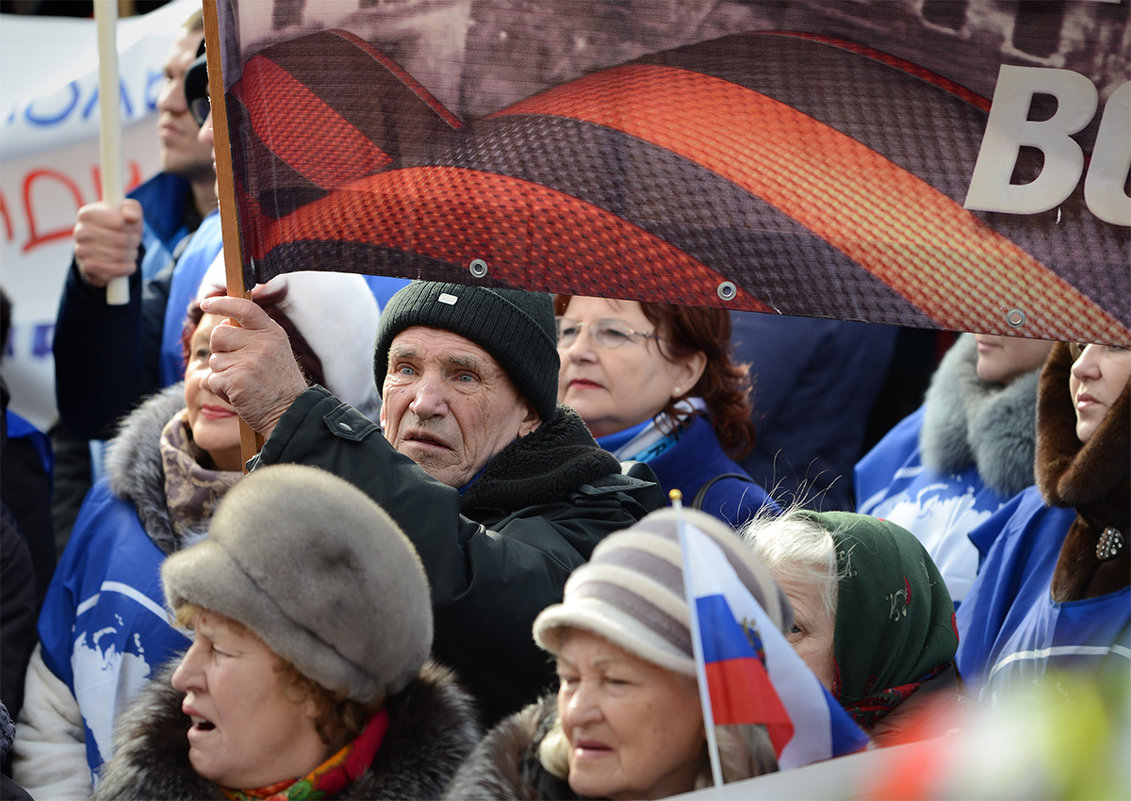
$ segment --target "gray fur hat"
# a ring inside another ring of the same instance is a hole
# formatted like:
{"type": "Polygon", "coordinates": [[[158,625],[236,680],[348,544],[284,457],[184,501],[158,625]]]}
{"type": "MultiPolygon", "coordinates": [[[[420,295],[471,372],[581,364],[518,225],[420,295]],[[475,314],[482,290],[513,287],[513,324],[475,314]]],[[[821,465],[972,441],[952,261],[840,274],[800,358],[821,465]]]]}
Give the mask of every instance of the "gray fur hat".
{"type": "Polygon", "coordinates": [[[450,283],[414,281],[392,297],[381,314],[375,346],[374,371],[376,386],[381,390],[388,368],[388,353],[395,335],[410,327],[423,326],[451,331],[477,344],[497,360],[525,399],[532,404],[543,421],[551,420],[557,407],[557,379],[560,365],[552,300],[548,294],[450,283]]]}
{"type": "Polygon", "coordinates": [[[568,629],[580,629],[592,633],[649,662],[686,676],[696,675],[688,606],[685,596],[678,527],[681,520],[707,534],[721,549],[740,580],[783,633],[788,632],[793,620],[792,606],[767,569],[735,532],[711,515],[694,510],[665,508],[651,513],[631,527],[606,537],[594,550],[590,561],[573,571],[565,586],[563,602],[546,608],[536,619],[532,630],[537,644],[547,651],[558,654],[568,629]]]}
{"type": "Polygon", "coordinates": [[[279,655],[292,662],[301,673],[325,687],[365,704],[401,690],[416,676],[430,653],[433,633],[430,593],[425,573],[413,545],[384,510],[356,487],[328,472],[310,466],[278,465],[259,468],[235,484],[220,504],[212,520],[208,539],[168,557],[161,570],[167,604],[174,610],[187,602],[224,615],[245,625],[279,655]]]}

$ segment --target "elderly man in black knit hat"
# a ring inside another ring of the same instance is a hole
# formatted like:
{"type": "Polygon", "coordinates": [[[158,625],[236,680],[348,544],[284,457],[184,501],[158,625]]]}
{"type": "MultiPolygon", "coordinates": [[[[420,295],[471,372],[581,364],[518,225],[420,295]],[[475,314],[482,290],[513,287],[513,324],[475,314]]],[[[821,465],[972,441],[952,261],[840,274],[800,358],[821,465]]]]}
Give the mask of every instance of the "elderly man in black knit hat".
{"type": "Polygon", "coordinates": [[[309,387],[291,356],[285,333],[254,304],[239,298],[209,298],[205,311],[231,318],[240,326],[218,326],[212,335],[211,384],[266,441],[255,464],[294,462],[323,467],[359,486],[391,514],[417,547],[430,581],[435,617],[434,657],[456,669],[466,686],[477,695],[488,724],[536,699],[553,679],[552,669],[529,635],[534,618],[544,607],[561,600],[565,580],[607,534],[625,528],[665,501],[656,483],[622,474],[620,462],[597,446],[579,416],[555,401],[559,363],[551,299],[542,294],[459,284],[415,282],[396,294],[382,313],[376,339],[374,372],[382,397],[381,428],[320,386],[309,387]]]}

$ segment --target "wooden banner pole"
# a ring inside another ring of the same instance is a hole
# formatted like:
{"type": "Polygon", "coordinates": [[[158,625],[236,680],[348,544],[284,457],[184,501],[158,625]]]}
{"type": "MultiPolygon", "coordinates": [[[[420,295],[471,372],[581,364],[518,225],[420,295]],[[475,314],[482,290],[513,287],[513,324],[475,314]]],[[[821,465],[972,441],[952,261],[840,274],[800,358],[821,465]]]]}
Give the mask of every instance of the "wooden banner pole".
{"type": "MultiPolygon", "coordinates": [[[[218,23],[217,0],[203,0],[203,12],[209,88],[218,194],[218,201],[222,232],[227,292],[229,296],[251,298],[251,290],[245,287],[242,265],[242,249],[235,196],[234,177],[221,62],[222,45],[218,23]]],[[[241,458],[244,464],[262,448],[264,439],[240,417],[241,458]]]]}
{"type": "MultiPolygon", "coordinates": [[[[118,0],[94,0],[93,7],[96,26],[99,61],[99,126],[101,193],[102,200],[111,208],[120,209],[124,200],[124,175],[117,40],[118,0]]],[[[106,301],[108,305],[126,305],[129,301],[129,276],[119,276],[109,280],[106,286],[106,301]]]]}

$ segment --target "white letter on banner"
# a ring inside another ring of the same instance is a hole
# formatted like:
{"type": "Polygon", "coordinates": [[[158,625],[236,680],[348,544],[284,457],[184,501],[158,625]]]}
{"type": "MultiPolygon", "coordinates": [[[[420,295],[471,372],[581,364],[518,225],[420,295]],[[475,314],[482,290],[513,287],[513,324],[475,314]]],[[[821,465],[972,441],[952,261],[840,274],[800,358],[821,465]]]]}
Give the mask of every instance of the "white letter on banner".
{"type": "Polygon", "coordinates": [[[1020,214],[1036,214],[1053,208],[1070,196],[1083,170],[1083,152],[1071,136],[1089,123],[1097,108],[1099,94],[1089,79],[1074,71],[1001,65],[987,125],[964,205],[969,209],[1020,214]],[[1020,148],[1027,145],[1040,149],[1044,155],[1044,165],[1038,177],[1028,184],[1014,185],[1010,181],[1020,148]],[[1053,95],[1058,105],[1055,114],[1046,121],[1032,121],[1027,119],[1033,95],[1038,93],[1053,95]]]}
{"type": "Polygon", "coordinates": [[[1084,184],[1084,193],[1087,206],[1096,217],[1114,225],[1131,226],[1131,198],[1124,191],[1123,187],[1131,168],[1131,82],[1125,82],[1108,99],[1100,124],[1091,161],[1084,184]]]}

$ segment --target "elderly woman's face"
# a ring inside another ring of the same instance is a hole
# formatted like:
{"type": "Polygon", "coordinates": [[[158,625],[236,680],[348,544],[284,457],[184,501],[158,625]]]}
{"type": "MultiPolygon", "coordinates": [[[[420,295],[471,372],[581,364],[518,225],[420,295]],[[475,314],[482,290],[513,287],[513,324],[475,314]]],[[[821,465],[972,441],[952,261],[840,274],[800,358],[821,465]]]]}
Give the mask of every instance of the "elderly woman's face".
{"type": "Polygon", "coordinates": [[[325,760],[327,747],[319,737],[313,721],[318,709],[312,700],[296,700],[294,689],[286,683],[277,667],[278,657],[255,634],[231,625],[226,617],[205,610],[196,617],[194,642],[172,676],[172,684],[186,695],[181,709],[193,722],[187,734],[190,762],[197,773],[216,784],[233,789],[254,789],[307,774],[325,760]]]}
{"type": "Polygon", "coordinates": [[[218,469],[235,471],[242,469],[239,427],[239,419],[233,407],[213,393],[209,387],[208,379],[211,374],[209,366],[211,332],[225,318],[205,314],[192,335],[186,361],[184,393],[189,426],[195,443],[209,454],[218,469]]]}
{"type": "Polygon", "coordinates": [[[1086,347],[1071,367],[1069,387],[1077,418],[1076,433],[1080,442],[1086,444],[1091,439],[1109,410],[1131,380],[1131,349],[1115,346],[1091,344],[1086,347]]]}
{"type": "Polygon", "coordinates": [[[574,630],[567,635],[556,660],[561,684],[558,696],[558,712],[569,745],[569,787],[582,796],[615,799],[655,799],[693,789],[695,777],[704,758],[705,736],[697,685],[693,679],[677,674],[640,659],[588,632],[574,630]]]}
{"type": "Polygon", "coordinates": [[[558,350],[561,361],[557,398],[578,412],[594,436],[609,435],[650,419],[661,411],[671,398],[691,389],[703,369],[699,363],[690,359],[668,361],[654,336],[663,336],[647,318],[638,302],[586,297],[572,297],[560,321],[558,350]]]}
{"type": "Polygon", "coordinates": [[[834,645],[835,620],[825,605],[819,585],[794,582],[783,582],[775,575],[794,609],[794,622],[787,639],[801,658],[825,687],[831,691],[835,670],[834,645]]]}

